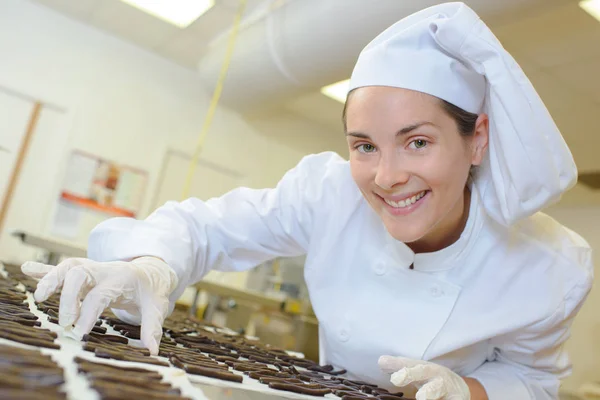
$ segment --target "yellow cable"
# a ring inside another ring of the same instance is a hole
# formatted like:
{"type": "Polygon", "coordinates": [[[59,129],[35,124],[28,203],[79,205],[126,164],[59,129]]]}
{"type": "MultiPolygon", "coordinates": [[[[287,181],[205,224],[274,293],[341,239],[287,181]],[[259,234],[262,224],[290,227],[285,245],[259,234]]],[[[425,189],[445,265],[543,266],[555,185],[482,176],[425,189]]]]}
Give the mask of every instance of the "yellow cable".
{"type": "Polygon", "coordinates": [[[274,290],[278,292],[281,290],[281,283],[282,279],[280,267],[280,261],[279,259],[275,259],[272,264],[272,268],[275,276],[277,280],[274,286],[274,290]]]}
{"type": "Polygon", "coordinates": [[[240,23],[246,7],[247,0],[240,0],[239,8],[231,31],[224,61],[222,65],[215,89],[210,103],[209,108],[199,135],[195,150],[191,161],[188,168],[188,171],[182,194],[182,201],[189,197],[189,193],[191,189],[192,180],[197,163],[213,118],[220,98],[226,76],[232,57],[236,39],[238,34],[240,23]]]}

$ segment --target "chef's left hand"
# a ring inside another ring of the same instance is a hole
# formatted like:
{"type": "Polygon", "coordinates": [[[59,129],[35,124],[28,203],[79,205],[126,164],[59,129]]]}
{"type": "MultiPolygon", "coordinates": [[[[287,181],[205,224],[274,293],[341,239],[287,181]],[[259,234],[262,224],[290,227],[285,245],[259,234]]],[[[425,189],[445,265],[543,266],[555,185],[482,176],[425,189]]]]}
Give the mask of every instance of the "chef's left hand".
{"type": "Polygon", "coordinates": [[[416,400],[471,400],[471,395],[469,387],[463,378],[453,372],[449,369],[440,365],[428,362],[400,357],[382,356],[379,360],[379,366],[384,372],[392,374],[391,379],[392,384],[399,387],[405,387],[409,385],[415,386],[419,389],[416,395],[416,400]]]}

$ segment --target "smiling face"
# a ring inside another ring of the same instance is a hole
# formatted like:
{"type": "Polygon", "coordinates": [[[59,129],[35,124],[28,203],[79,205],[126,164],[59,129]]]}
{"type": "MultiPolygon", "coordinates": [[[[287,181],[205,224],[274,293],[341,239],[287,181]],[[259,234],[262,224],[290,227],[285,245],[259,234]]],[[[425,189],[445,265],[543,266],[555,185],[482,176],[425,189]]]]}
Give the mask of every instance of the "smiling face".
{"type": "Polygon", "coordinates": [[[484,113],[478,117],[473,136],[461,136],[456,121],[443,109],[441,99],[425,94],[405,89],[384,87],[365,87],[353,91],[348,99],[345,117],[346,135],[350,152],[350,164],[353,178],[367,201],[380,217],[391,236],[400,241],[428,251],[438,250],[437,245],[447,246],[448,238],[458,236],[464,227],[466,183],[471,166],[480,164],[486,149],[488,120],[484,113]]]}

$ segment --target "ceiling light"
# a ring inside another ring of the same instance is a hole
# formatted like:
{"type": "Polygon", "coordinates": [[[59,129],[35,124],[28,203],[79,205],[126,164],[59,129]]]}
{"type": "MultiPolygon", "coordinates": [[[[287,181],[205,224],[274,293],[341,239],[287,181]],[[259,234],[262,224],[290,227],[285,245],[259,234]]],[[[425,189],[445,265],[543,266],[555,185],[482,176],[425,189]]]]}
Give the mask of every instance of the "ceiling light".
{"type": "Polygon", "coordinates": [[[600,21],[600,0],[584,0],[579,2],[579,6],[588,13],[595,18],[600,21]]]}
{"type": "Polygon", "coordinates": [[[215,5],[214,0],[121,0],[121,1],[174,25],[184,29],[215,5]]]}
{"type": "Polygon", "coordinates": [[[349,89],[349,85],[350,81],[348,80],[344,80],[321,88],[321,93],[333,99],[342,103],[345,103],[349,89]]]}

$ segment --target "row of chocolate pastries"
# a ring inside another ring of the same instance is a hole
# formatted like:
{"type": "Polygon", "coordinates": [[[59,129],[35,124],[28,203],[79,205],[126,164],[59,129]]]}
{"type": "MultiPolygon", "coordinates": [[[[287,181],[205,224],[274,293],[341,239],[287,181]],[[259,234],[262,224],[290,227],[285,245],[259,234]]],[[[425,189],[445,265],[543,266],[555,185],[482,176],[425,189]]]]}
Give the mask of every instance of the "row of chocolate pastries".
{"type": "MultiPolygon", "coordinates": [[[[275,365],[258,361],[252,355],[244,357],[233,351],[226,353],[220,348],[204,345],[199,349],[192,345],[181,346],[181,342],[165,337],[161,343],[159,355],[166,358],[173,366],[185,370],[188,374],[199,375],[224,380],[242,383],[243,377],[240,372],[274,389],[289,391],[314,396],[322,396],[331,393],[346,399],[367,399],[398,400],[404,398],[398,394],[391,394],[385,390],[364,382],[353,381],[336,376],[311,371],[287,361],[279,360],[275,365]]],[[[110,358],[125,361],[147,362],[165,366],[170,365],[165,361],[150,357],[147,350],[134,348],[118,341],[111,335],[105,338],[100,335],[94,335],[85,338],[89,340],[84,347],[86,350],[93,351],[97,357],[110,358]]]]}
{"type": "Polygon", "coordinates": [[[0,345],[0,399],[41,400],[62,400],[67,398],[63,388],[65,381],[62,368],[53,361],[50,356],[42,354],[38,349],[29,350],[7,345],[0,345]]]}
{"type": "Polygon", "coordinates": [[[54,332],[41,328],[41,322],[38,317],[31,312],[27,300],[27,294],[19,285],[19,281],[13,279],[9,278],[0,278],[0,337],[9,340],[17,341],[24,344],[55,349],[61,348],[54,340],[58,336],[54,332]]]}
{"type": "MultiPolygon", "coordinates": [[[[27,400],[61,400],[67,398],[63,369],[48,355],[42,354],[39,349],[26,349],[9,345],[0,345],[0,398],[8,400],[12,399],[27,400]]],[[[144,398],[153,399],[181,399],[180,390],[172,387],[169,383],[161,382],[162,377],[159,373],[140,369],[128,369],[113,367],[78,359],[80,373],[86,376],[89,384],[96,390],[102,399],[144,398]],[[142,387],[139,382],[146,382],[142,387]]],[[[57,336],[55,332],[40,328],[41,322],[36,315],[32,313],[26,300],[27,296],[17,280],[0,277],[0,338],[32,346],[54,349],[60,349],[60,345],[54,342],[57,336]]]]}
{"type": "MultiPolygon", "coordinates": [[[[50,356],[44,355],[37,349],[31,350],[5,345],[0,345],[0,398],[5,399],[42,400],[50,400],[67,399],[62,387],[65,382],[62,368],[53,361],[50,356]]],[[[9,277],[2,277],[0,279],[0,337],[9,340],[32,346],[57,349],[61,347],[54,341],[57,335],[49,330],[40,328],[41,324],[37,316],[32,313],[27,302],[27,295],[19,281],[9,277]]]]}
{"type": "MultiPolygon", "coordinates": [[[[63,400],[68,398],[65,388],[64,370],[48,355],[44,355],[37,349],[26,349],[5,345],[0,345],[0,398],[6,400],[63,400]]],[[[88,361],[81,358],[76,358],[79,373],[85,376],[91,388],[96,391],[101,399],[107,399],[111,400],[136,398],[153,399],[183,399],[180,389],[173,387],[168,382],[162,382],[163,378],[160,373],[137,368],[122,368],[88,361]]],[[[71,398],[78,398],[82,393],[71,393],[71,398]]]]}
{"type": "MultiPolygon", "coordinates": [[[[169,362],[176,367],[183,369],[188,373],[237,382],[242,382],[243,377],[230,371],[239,371],[274,389],[284,390],[317,396],[333,393],[344,398],[374,398],[395,400],[404,398],[400,393],[392,394],[369,383],[354,381],[338,377],[347,371],[334,371],[332,366],[320,366],[312,361],[292,356],[286,352],[247,338],[185,315],[175,313],[164,322],[165,334],[161,342],[159,355],[166,358],[170,362],[149,356],[148,350],[128,345],[129,339],[139,339],[140,335],[139,327],[123,323],[108,312],[101,317],[124,336],[109,335],[99,320],[91,333],[85,336],[84,349],[95,353],[97,357],[165,366],[169,366],[169,362]]],[[[47,314],[50,322],[58,324],[59,293],[44,302],[38,304],[38,309],[47,314]]],[[[18,278],[28,290],[35,290],[35,281],[21,274],[18,278]]],[[[44,337],[40,335],[38,345],[53,347],[51,337],[44,337]]],[[[46,331],[52,336],[54,332],[46,331]]]]}
{"type": "MultiPolygon", "coordinates": [[[[84,337],[84,350],[94,352],[97,357],[165,366],[173,365],[184,370],[189,374],[242,383],[244,374],[274,389],[288,391],[315,396],[322,396],[331,393],[346,399],[368,399],[395,400],[404,399],[401,394],[391,394],[386,390],[365,382],[354,381],[340,377],[347,371],[341,370],[335,371],[332,366],[320,366],[312,361],[292,356],[283,350],[275,348],[216,327],[182,315],[171,316],[165,323],[164,333],[159,350],[159,356],[165,359],[151,357],[147,349],[129,346],[129,339],[140,339],[140,326],[129,325],[117,319],[109,312],[105,312],[102,317],[112,328],[122,334],[122,336],[93,331],[84,337]]],[[[39,306],[46,311],[56,309],[58,305],[58,299],[54,297],[39,306]]]]}

